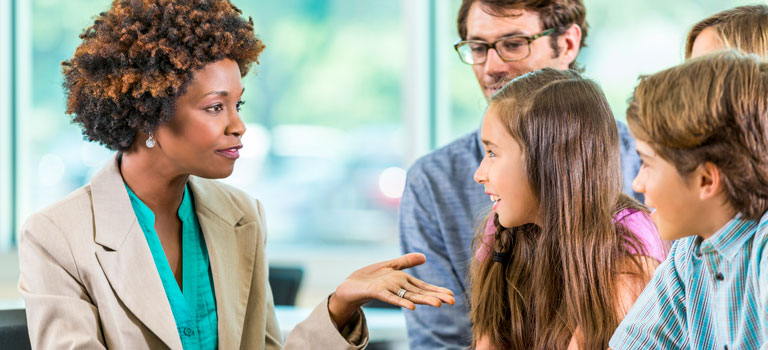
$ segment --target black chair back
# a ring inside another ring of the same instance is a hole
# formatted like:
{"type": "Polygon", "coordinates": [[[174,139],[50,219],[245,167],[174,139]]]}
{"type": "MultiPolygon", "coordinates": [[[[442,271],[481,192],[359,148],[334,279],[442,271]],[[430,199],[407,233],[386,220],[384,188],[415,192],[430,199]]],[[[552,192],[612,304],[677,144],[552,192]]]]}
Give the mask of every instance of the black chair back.
{"type": "Polygon", "coordinates": [[[291,266],[287,267],[281,266],[269,266],[269,282],[271,287],[275,305],[294,306],[298,292],[303,276],[303,270],[301,267],[291,266]]]}
{"type": "Polygon", "coordinates": [[[0,310],[0,349],[19,350],[31,350],[31,346],[28,333],[25,310],[23,309],[13,309],[11,310],[0,310]]]}

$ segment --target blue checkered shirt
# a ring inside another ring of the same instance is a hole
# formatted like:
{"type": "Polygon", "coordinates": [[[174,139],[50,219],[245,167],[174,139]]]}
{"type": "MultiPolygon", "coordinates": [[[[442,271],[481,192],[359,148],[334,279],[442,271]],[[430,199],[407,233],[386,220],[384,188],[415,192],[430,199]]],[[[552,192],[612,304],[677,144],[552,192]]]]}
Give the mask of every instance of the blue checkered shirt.
{"type": "Polygon", "coordinates": [[[674,242],[668,257],[658,268],[651,281],[641,294],[614,334],[610,342],[611,349],[752,349],[767,348],[768,312],[768,271],[763,270],[768,262],[765,248],[768,241],[768,212],[758,221],[746,220],[737,215],[707,240],[703,240],[698,236],[688,237],[674,242]]]}

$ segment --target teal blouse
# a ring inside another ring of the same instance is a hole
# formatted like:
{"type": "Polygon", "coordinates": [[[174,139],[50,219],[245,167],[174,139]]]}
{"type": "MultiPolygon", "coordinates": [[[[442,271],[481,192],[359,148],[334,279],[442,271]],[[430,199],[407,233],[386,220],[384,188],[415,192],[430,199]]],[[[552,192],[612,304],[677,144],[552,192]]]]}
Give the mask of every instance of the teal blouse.
{"type": "Polygon", "coordinates": [[[147,241],[171,308],[182,344],[184,349],[218,349],[218,335],[216,305],[212,275],[209,258],[203,234],[195,210],[194,203],[188,184],[186,185],[181,205],[178,210],[178,216],[182,223],[182,291],[173,274],[154,227],[155,215],[135,194],[126,184],[133,209],[147,241]]]}

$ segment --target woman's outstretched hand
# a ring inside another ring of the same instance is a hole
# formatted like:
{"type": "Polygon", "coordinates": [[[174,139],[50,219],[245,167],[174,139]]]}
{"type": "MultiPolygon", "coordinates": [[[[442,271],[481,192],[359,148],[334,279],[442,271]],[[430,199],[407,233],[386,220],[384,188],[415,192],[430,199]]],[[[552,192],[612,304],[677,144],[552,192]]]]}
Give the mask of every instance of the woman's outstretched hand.
{"type": "Polygon", "coordinates": [[[328,306],[331,317],[338,327],[342,328],[357,309],[366,303],[374,299],[413,310],[416,304],[421,304],[439,307],[444,303],[453,305],[455,301],[451,290],[426,283],[400,270],[423,264],[427,258],[421,253],[410,253],[395,259],[366,266],[352,273],[335,291],[330,298],[328,306]]]}

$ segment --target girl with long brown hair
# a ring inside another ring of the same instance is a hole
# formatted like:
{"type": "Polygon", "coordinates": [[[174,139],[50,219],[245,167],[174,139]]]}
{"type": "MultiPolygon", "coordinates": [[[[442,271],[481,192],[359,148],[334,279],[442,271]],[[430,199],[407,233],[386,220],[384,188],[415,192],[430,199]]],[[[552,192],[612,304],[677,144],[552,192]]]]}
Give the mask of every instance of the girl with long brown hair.
{"type": "Polygon", "coordinates": [[[481,131],[486,154],[475,175],[475,180],[483,185],[494,204],[485,227],[478,232],[473,245],[478,248],[471,269],[471,317],[473,322],[474,346],[479,349],[605,349],[614,330],[665,255],[665,249],[644,207],[621,192],[622,186],[617,128],[609,106],[600,88],[593,82],[572,71],[544,69],[513,80],[491,98],[481,131]]]}

